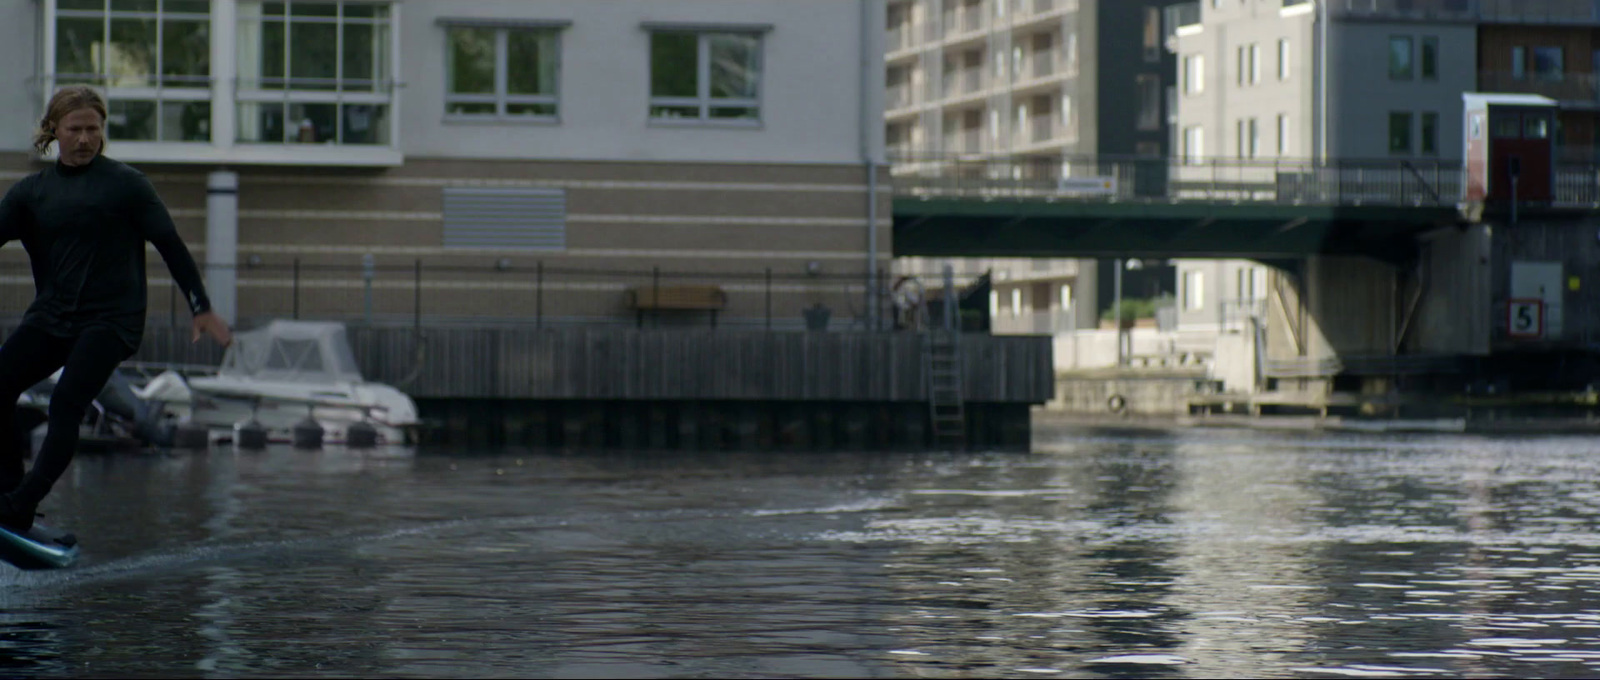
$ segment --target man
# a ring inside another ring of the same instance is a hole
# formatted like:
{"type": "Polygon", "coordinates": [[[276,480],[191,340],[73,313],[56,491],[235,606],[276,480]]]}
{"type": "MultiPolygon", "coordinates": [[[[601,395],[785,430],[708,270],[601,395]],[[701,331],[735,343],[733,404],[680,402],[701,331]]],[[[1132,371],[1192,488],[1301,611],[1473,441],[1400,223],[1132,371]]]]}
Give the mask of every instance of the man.
{"type": "Polygon", "coordinates": [[[0,201],[0,245],[19,240],[29,255],[37,293],[19,326],[0,348],[0,524],[16,532],[31,529],[37,506],[67,468],[75,452],[85,412],[120,363],[132,356],[142,340],[146,309],[145,241],[154,244],[182,291],[193,315],[193,340],[205,334],[225,346],[232,341],[228,325],[210,309],[200,272],[151,184],[140,171],[102,155],[107,108],[103,97],[86,86],[65,87],[52,97],[33,143],[42,155],[52,143],[58,143],[58,162],[15,183],[0,201]],[[21,392],[63,368],[50,400],[47,434],[31,468],[23,475],[24,433],[15,431],[15,408],[21,392]]]}

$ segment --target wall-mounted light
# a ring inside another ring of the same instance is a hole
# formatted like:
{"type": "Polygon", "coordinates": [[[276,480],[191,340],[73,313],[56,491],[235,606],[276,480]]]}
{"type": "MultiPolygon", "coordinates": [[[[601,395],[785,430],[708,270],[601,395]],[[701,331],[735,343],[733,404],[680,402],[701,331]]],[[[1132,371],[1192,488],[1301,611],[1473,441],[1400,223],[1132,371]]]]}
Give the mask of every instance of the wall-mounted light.
{"type": "Polygon", "coordinates": [[[262,258],[256,254],[252,254],[247,257],[246,262],[249,267],[259,267],[263,262],[262,258]]]}
{"type": "Polygon", "coordinates": [[[822,268],[820,262],[814,260],[812,261],[808,261],[805,266],[806,273],[811,276],[816,276],[820,274],[822,268]]]}
{"type": "Polygon", "coordinates": [[[499,271],[508,271],[512,266],[512,261],[508,258],[499,258],[495,264],[495,268],[499,271]]]}

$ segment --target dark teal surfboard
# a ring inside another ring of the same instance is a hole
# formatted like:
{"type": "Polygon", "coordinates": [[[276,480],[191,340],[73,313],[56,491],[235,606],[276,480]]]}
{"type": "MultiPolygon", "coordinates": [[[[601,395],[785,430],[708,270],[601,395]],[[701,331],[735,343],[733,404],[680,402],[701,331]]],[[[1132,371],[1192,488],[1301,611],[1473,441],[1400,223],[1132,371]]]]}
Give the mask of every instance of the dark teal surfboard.
{"type": "Polygon", "coordinates": [[[26,534],[19,534],[0,526],[0,559],[25,570],[37,570],[65,568],[75,563],[79,552],[76,537],[71,533],[51,528],[36,522],[26,534]]]}

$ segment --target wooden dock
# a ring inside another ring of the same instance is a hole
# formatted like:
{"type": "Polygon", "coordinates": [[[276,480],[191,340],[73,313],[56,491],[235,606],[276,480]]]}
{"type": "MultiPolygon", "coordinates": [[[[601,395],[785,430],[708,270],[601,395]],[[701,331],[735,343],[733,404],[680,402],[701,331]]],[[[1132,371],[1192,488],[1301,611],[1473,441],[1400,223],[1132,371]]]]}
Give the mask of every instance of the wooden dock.
{"type": "MultiPolygon", "coordinates": [[[[394,385],[414,397],[425,419],[436,424],[431,440],[465,444],[645,448],[868,449],[928,447],[932,442],[928,411],[929,379],[922,358],[923,335],[915,333],[843,333],[710,329],[659,330],[598,326],[544,328],[372,327],[351,324],[348,337],[365,377],[394,385]]],[[[969,447],[1024,449],[1029,445],[1029,411],[1052,398],[1055,388],[1049,337],[971,335],[961,338],[960,355],[969,447]]],[[[216,365],[223,352],[207,342],[190,344],[188,328],[149,327],[136,361],[216,365]]]]}

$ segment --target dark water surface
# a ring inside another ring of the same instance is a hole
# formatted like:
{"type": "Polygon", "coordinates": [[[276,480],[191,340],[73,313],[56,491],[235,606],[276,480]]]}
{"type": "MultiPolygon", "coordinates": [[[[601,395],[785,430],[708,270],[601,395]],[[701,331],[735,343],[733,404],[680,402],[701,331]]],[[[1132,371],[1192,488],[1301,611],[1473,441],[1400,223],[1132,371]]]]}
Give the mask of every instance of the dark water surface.
{"type": "Polygon", "coordinates": [[[1043,428],[1034,454],[636,454],[439,450],[376,452],[273,450],[141,456],[80,456],[44,508],[49,522],[74,530],[85,543],[83,562],[69,571],[23,573],[0,565],[0,675],[140,676],[719,677],[1225,677],[1598,676],[1600,664],[1600,440],[1581,437],[1338,436],[1212,431],[1128,434],[1043,428]]]}

